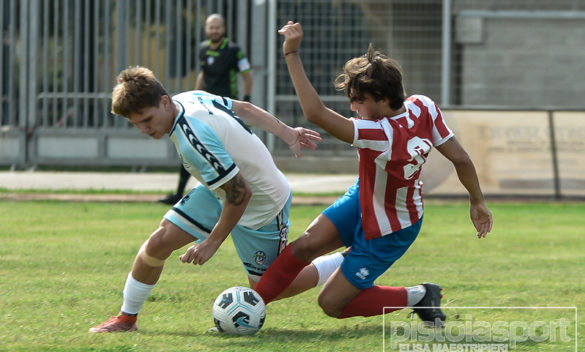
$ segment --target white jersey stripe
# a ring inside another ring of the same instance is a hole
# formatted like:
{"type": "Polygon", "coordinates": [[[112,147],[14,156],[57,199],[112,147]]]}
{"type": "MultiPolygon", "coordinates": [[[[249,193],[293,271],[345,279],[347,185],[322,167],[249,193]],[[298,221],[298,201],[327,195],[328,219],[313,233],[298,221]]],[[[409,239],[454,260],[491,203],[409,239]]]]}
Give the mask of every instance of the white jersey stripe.
{"type": "MultiPolygon", "coordinates": [[[[379,229],[381,234],[387,234],[393,232],[392,227],[386,214],[385,203],[379,203],[384,201],[384,197],[374,197],[372,200],[374,204],[373,205],[374,212],[377,220],[379,229]]],[[[376,175],[374,187],[374,193],[382,195],[386,194],[387,188],[387,179],[386,174],[384,170],[376,167],[376,175]]]]}
{"type": "Polygon", "coordinates": [[[398,219],[401,225],[401,229],[412,225],[410,219],[410,215],[407,207],[402,205],[406,205],[408,192],[408,187],[401,187],[396,190],[396,204],[400,204],[401,206],[397,209],[397,213],[398,219]]]}

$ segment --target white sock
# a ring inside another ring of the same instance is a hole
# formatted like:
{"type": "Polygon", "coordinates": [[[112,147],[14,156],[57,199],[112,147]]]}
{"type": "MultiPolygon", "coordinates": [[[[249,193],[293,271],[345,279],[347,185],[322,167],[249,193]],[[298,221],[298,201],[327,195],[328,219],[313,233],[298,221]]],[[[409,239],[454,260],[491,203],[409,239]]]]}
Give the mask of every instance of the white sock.
{"type": "Polygon", "coordinates": [[[156,285],[156,284],[151,285],[140,282],[133,278],[131,271],[128,275],[123,294],[124,298],[123,304],[121,308],[121,311],[128,314],[138,314],[141,309],[143,304],[146,300],[150,294],[152,290],[156,285]]]}
{"type": "Polygon", "coordinates": [[[426,290],[425,286],[421,285],[416,285],[418,286],[406,287],[407,293],[407,307],[411,307],[420,302],[425,295],[426,294],[426,290]]]}
{"type": "Polygon", "coordinates": [[[313,260],[312,263],[316,268],[318,272],[319,276],[317,286],[324,284],[327,280],[340,265],[343,261],[344,257],[341,252],[337,252],[329,255],[321,256],[313,260]]]}

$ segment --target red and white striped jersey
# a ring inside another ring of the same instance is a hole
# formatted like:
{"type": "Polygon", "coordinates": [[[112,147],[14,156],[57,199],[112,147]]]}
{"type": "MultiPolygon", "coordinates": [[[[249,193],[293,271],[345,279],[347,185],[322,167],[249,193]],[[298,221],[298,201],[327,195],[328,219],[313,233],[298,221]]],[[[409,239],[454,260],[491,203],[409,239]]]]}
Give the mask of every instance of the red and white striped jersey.
{"type": "Polygon", "coordinates": [[[355,131],[353,145],[358,148],[359,160],[359,190],[362,215],[362,225],[367,239],[380,237],[410,226],[418,221],[423,215],[422,183],[419,179],[421,169],[432,147],[440,145],[452,137],[453,133],[446,124],[439,108],[430,98],[420,95],[415,95],[405,99],[406,112],[389,118],[383,118],[375,121],[369,120],[353,119],[355,131]]]}

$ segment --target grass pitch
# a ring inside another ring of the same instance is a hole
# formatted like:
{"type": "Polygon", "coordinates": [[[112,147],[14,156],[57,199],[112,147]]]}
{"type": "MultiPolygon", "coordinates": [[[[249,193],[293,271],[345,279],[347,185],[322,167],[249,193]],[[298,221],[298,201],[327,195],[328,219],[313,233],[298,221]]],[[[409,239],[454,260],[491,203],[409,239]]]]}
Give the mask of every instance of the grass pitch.
{"type": "MultiPolygon", "coordinates": [[[[575,345],[575,318],[585,307],[585,204],[541,203],[522,204],[490,203],[495,219],[494,229],[487,239],[475,238],[466,203],[427,202],[423,227],[418,239],[404,257],[376,282],[385,285],[414,285],[424,281],[434,281],[445,287],[445,303],[449,324],[441,332],[425,328],[405,310],[382,316],[339,320],[327,317],[316,304],[317,289],[268,305],[266,324],[259,333],[250,337],[237,337],[205,333],[212,325],[211,306],[216,296],[227,287],[248,284],[231,242],[227,240],[215,256],[202,267],[182,264],[178,261],[179,250],[170,257],[159,283],[141,312],[136,333],[88,334],[87,329],[118,313],[122,300],[122,289],[134,257],[141,244],[156,227],[167,208],[163,205],[144,203],[79,203],[44,201],[0,201],[0,351],[384,351],[427,349],[442,351],[483,341],[493,348],[500,337],[503,346],[515,351],[585,351],[585,325],[581,322],[576,325],[580,339],[575,345]],[[526,309],[531,307],[550,307],[546,309],[526,309]]],[[[291,239],[296,238],[324,206],[293,206],[291,217],[293,223],[291,239]]]]}

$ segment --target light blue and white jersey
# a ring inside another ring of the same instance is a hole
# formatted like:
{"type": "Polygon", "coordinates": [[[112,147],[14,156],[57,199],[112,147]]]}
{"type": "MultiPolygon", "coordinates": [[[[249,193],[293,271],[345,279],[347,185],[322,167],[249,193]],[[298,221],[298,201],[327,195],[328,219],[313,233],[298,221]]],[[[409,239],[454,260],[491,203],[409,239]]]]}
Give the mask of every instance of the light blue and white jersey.
{"type": "Polygon", "coordinates": [[[189,91],[174,96],[173,100],[178,106],[180,111],[169,134],[182,160],[184,166],[193,176],[217,195],[221,200],[225,200],[225,193],[220,187],[240,172],[249,184],[252,192],[252,196],[239,224],[255,230],[271,222],[284,206],[290,196],[291,188],[285,177],[275,164],[270,153],[263,143],[231,110],[232,102],[229,98],[213,95],[203,91],[189,91]]]}

